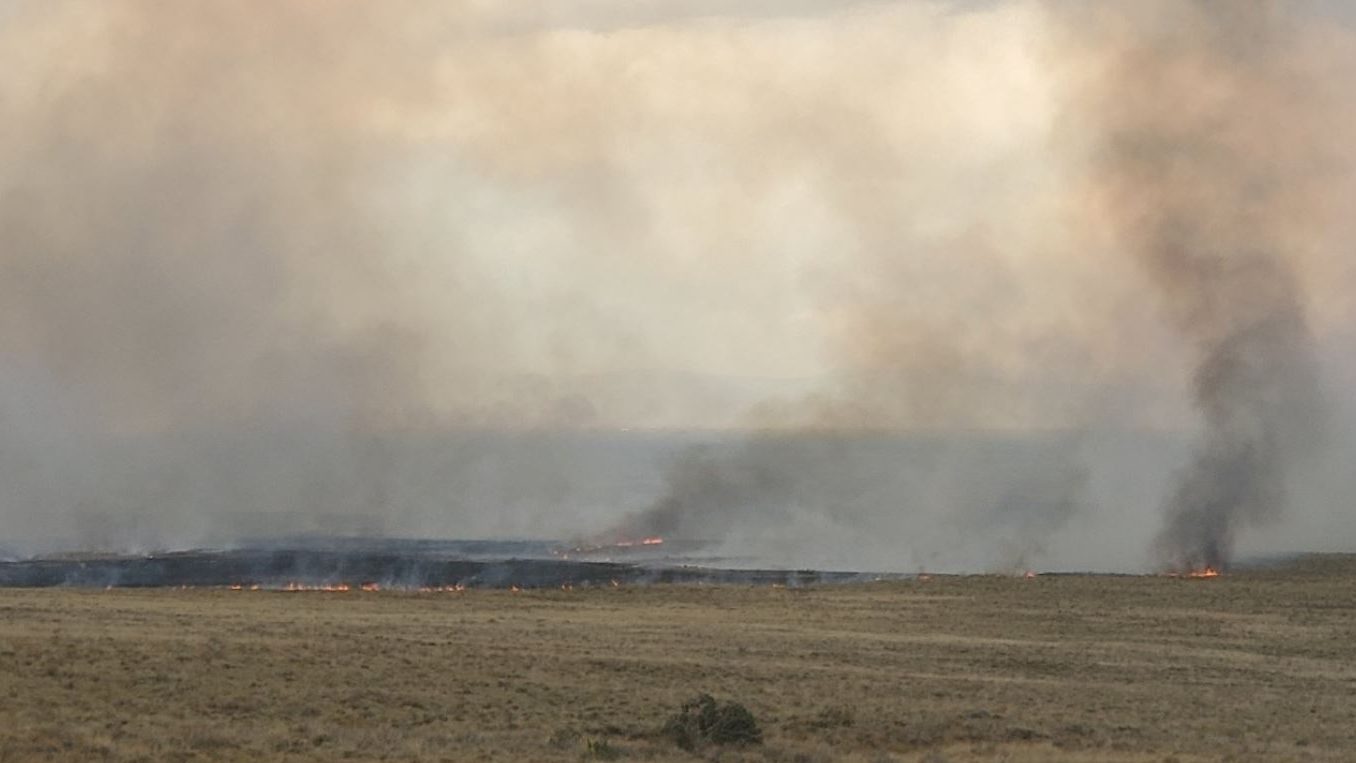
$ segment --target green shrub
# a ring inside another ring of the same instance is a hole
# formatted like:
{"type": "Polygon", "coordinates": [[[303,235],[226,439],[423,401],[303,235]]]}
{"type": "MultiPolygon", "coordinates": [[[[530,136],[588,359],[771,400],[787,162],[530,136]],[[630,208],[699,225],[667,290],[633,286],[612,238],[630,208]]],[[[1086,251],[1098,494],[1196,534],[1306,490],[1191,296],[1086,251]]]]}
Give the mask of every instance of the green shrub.
{"type": "Polygon", "coordinates": [[[762,733],[752,713],[744,705],[734,702],[719,703],[708,694],[702,694],[682,704],[678,713],[670,717],[663,727],[663,734],[684,750],[693,751],[709,744],[722,745],[749,745],[762,743],[762,733]]]}

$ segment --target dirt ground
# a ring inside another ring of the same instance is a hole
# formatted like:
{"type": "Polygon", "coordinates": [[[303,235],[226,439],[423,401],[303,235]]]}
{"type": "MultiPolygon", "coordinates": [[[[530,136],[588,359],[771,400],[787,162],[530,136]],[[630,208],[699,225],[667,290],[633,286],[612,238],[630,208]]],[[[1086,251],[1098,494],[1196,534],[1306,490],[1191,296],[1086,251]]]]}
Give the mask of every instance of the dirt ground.
{"type": "Polygon", "coordinates": [[[1110,576],[964,577],[803,589],[692,586],[536,591],[286,593],[218,590],[0,590],[0,760],[520,760],[927,761],[1356,761],[1356,557],[1329,556],[1210,580],[1110,576]],[[681,751],[656,731],[683,701],[700,691],[745,704],[762,724],[762,746],[681,751]]]}

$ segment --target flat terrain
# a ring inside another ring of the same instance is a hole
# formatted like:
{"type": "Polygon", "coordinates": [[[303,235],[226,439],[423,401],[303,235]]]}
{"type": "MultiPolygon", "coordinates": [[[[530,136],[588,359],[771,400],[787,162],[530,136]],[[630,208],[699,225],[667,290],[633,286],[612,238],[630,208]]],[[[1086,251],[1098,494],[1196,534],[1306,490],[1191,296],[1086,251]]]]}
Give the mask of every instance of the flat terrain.
{"type": "Polygon", "coordinates": [[[0,590],[0,760],[512,760],[941,761],[1356,761],[1356,557],[1316,557],[1292,566],[1202,580],[1112,576],[964,577],[795,590],[761,587],[629,587],[566,591],[427,593],[298,593],[215,590],[0,590]],[[656,732],[684,699],[702,691],[746,704],[763,726],[763,746],[684,753],[656,732]]]}

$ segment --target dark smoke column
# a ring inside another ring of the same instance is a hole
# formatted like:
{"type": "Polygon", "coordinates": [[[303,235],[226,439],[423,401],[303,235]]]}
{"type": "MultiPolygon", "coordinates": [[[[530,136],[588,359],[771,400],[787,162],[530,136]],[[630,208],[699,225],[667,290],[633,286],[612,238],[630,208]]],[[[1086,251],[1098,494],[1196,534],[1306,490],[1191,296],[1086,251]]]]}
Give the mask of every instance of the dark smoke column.
{"type": "Polygon", "coordinates": [[[1288,240],[1304,219],[1304,195],[1312,191],[1313,151],[1307,136],[1320,127],[1315,99],[1306,94],[1305,78],[1289,68],[1296,52],[1298,21],[1288,17],[1286,4],[1256,0],[1128,0],[1112,3],[1053,3],[1069,34],[1084,36],[1077,109],[1079,126],[1094,135],[1092,224],[1104,227],[1148,275],[1194,357],[1193,398],[1204,422],[1201,439],[1166,500],[1166,521],[1156,544],[1162,563],[1177,570],[1227,566],[1239,530],[1275,519],[1284,509],[1287,473],[1315,440],[1320,407],[1315,360],[1297,268],[1288,240]]]}

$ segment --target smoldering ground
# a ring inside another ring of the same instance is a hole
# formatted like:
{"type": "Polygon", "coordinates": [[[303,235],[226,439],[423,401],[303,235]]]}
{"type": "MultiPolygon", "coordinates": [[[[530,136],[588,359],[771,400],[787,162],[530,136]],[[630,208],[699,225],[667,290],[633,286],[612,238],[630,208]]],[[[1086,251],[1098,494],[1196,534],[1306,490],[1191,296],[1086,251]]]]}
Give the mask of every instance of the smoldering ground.
{"type": "MultiPolygon", "coordinates": [[[[0,4],[0,327],[3,496],[8,546],[181,545],[295,531],[438,536],[592,534],[650,506],[681,534],[722,537],[765,562],[906,568],[1028,565],[1132,568],[1142,563],[1172,484],[1193,432],[1192,368],[1223,368],[1228,404],[1204,407],[1201,454],[1221,453],[1222,432],[1246,425],[1249,457],[1224,457],[1243,493],[1236,531],[1293,488],[1296,461],[1339,463],[1346,430],[1338,414],[1318,456],[1299,459],[1313,388],[1348,373],[1341,348],[1351,335],[1349,232],[1335,211],[1352,198],[1340,136],[1347,102],[1330,82],[1353,70],[1350,21],[1318,6],[1286,6],[1254,20],[1209,3],[1110,4],[1097,14],[1037,3],[725,3],[684,6],[579,1],[532,13],[474,3],[317,4],[8,3],[0,4]],[[1274,313],[1294,318],[1246,347],[1283,348],[1231,375],[1221,340],[1274,313]],[[1260,76],[1262,120],[1252,122],[1238,96],[1204,101],[1197,116],[1161,116],[1163,94],[1250,92],[1260,76]],[[1176,183],[1132,149],[1148,139],[1210,166],[1177,165],[1200,183],[1176,183]],[[1218,281],[1200,264],[1243,246],[1259,267],[1218,281]],[[1166,276],[1152,240],[1173,235],[1196,280],[1166,276]],[[1259,281],[1276,310],[1238,312],[1215,305],[1250,300],[1259,281]],[[1225,47],[1243,36],[1270,47],[1258,63],[1225,47]],[[1221,147],[1184,133],[1238,123],[1221,147]],[[1244,225],[1194,206],[1239,202],[1244,225]],[[1151,78],[1126,77],[1138,55],[1159,67],[1151,78]],[[1215,36],[1168,34],[1183,19],[1215,36]],[[1260,145],[1263,125],[1293,139],[1260,145]],[[681,455],[692,441],[714,441],[703,455],[681,455]]],[[[1316,476],[1286,516],[1332,539],[1338,482],[1316,476]]]]}

